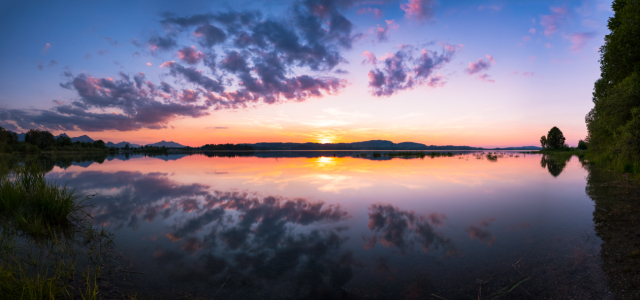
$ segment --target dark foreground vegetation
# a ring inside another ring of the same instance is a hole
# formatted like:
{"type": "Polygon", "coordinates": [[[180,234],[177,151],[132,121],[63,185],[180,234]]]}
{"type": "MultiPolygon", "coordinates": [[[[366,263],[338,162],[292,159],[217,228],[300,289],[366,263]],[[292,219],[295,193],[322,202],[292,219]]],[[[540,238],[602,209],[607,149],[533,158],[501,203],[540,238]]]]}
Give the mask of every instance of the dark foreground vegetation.
{"type": "Polygon", "coordinates": [[[98,299],[100,280],[112,273],[113,249],[112,235],[105,231],[94,229],[91,224],[91,217],[84,212],[84,202],[91,195],[79,195],[66,186],[47,181],[39,165],[19,166],[9,169],[3,162],[0,174],[0,299],[98,299]]]}
{"type": "Polygon", "coordinates": [[[632,0],[614,0],[612,4],[614,16],[609,19],[608,26],[610,33],[605,38],[605,43],[600,49],[600,64],[601,76],[595,83],[593,95],[594,108],[585,116],[588,130],[586,141],[588,145],[588,158],[592,161],[626,173],[640,173],[640,2],[632,0]]]}
{"type": "Polygon", "coordinates": [[[66,136],[55,137],[48,131],[42,131],[35,129],[29,130],[25,135],[25,141],[19,141],[18,137],[15,133],[0,127],[0,153],[36,153],[44,151],[82,152],[98,152],[115,151],[118,149],[106,147],[102,140],[97,140],[92,143],[76,141],[72,142],[70,138],[66,136]]]}

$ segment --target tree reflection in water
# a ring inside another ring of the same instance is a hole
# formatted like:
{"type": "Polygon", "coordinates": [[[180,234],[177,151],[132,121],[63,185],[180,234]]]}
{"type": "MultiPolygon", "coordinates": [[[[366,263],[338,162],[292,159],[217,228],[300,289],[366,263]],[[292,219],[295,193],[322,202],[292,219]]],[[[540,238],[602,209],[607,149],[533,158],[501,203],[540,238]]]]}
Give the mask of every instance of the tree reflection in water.
{"type": "Polygon", "coordinates": [[[550,174],[555,177],[559,176],[565,168],[567,164],[567,162],[571,159],[571,155],[550,155],[544,154],[541,159],[540,164],[542,168],[547,168],[550,174]]]}

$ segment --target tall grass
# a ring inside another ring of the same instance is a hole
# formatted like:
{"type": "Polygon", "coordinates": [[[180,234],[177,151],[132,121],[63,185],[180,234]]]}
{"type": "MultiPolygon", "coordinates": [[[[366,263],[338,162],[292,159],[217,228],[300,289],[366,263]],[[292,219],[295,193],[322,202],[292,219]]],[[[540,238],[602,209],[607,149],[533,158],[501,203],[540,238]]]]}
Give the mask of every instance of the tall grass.
{"type": "Polygon", "coordinates": [[[84,212],[84,202],[91,196],[80,196],[67,186],[47,181],[44,174],[36,163],[28,166],[20,166],[10,171],[4,170],[0,172],[0,215],[6,220],[13,221],[23,229],[32,233],[45,233],[50,228],[68,226],[83,218],[84,212]]]}
{"type": "Polygon", "coordinates": [[[0,170],[0,299],[99,299],[99,285],[103,268],[111,266],[115,260],[113,242],[113,235],[103,229],[99,230],[93,228],[91,216],[84,211],[86,207],[85,202],[91,196],[81,196],[67,186],[46,180],[45,174],[38,165],[33,164],[28,166],[15,166],[10,170],[0,170]]]}

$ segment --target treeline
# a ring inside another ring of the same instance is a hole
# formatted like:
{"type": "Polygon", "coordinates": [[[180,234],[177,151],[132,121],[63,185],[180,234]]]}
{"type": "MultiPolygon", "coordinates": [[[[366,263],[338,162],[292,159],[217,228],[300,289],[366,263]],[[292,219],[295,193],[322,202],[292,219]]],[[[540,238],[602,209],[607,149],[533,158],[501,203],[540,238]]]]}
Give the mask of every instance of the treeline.
{"type": "Polygon", "coordinates": [[[30,153],[44,151],[71,151],[75,152],[98,151],[117,151],[115,147],[110,148],[106,147],[104,141],[98,140],[91,143],[78,141],[74,142],[67,136],[62,136],[56,137],[48,131],[42,131],[35,129],[29,130],[25,135],[25,141],[19,141],[17,134],[0,127],[0,152],[7,153],[15,152],[30,153]]]}
{"type": "Polygon", "coordinates": [[[600,49],[601,76],[595,83],[593,95],[594,108],[587,114],[585,119],[587,124],[588,132],[589,153],[592,161],[612,164],[614,168],[633,173],[640,172],[640,2],[632,0],[614,0],[612,4],[614,16],[608,20],[608,27],[611,32],[605,38],[605,43],[600,49]]]}
{"type": "Polygon", "coordinates": [[[250,151],[255,149],[252,146],[243,144],[207,144],[205,145],[200,147],[199,149],[204,150],[216,150],[225,151],[230,150],[234,151],[239,150],[250,151]]]}

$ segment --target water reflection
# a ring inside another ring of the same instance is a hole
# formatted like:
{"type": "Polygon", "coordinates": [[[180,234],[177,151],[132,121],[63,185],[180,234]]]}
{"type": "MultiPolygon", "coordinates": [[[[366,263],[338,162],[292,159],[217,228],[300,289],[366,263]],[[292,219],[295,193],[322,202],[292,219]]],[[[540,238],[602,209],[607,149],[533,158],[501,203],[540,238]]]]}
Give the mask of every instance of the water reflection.
{"type": "Polygon", "coordinates": [[[567,162],[571,159],[571,155],[548,155],[544,154],[541,158],[540,164],[542,168],[547,168],[550,174],[555,177],[559,176],[565,168],[567,164],[567,162]]]}
{"type": "Polygon", "coordinates": [[[433,213],[426,216],[417,214],[411,211],[404,211],[389,204],[374,204],[369,209],[369,214],[368,228],[375,233],[373,236],[365,237],[366,243],[364,249],[372,249],[378,242],[386,247],[397,247],[403,253],[410,249],[417,243],[420,247],[425,253],[431,249],[437,250],[444,249],[447,255],[453,255],[456,251],[450,239],[435,231],[435,228],[441,227],[446,219],[444,214],[433,213]]]}
{"type": "MultiPolygon", "coordinates": [[[[585,171],[574,161],[564,160],[560,178],[549,176],[546,169],[559,162],[543,156],[545,170],[539,168],[539,156],[492,153],[491,159],[484,153],[410,160],[400,159],[373,161],[345,153],[288,153],[276,158],[276,154],[255,152],[232,157],[220,154],[163,157],[166,161],[138,156],[106,158],[102,164],[55,168],[47,177],[77,187],[80,192],[97,192],[91,212],[96,222],[114,231],[119,245],[134,258],[136,268],[147,274],[131,279],[144,295],[174,297],[167,291],[180,291],[207,298],[219,290],[218,298],[425,298],[433,293],[448,299],[477,298],[478,279],[483,281],[482,290],[490,294],[534,274],[531,280],[504,299],[528,299],[577,296],[550,282],[561,282],[567,272],[576,275],[568,283],[588,282],[588,293],[597,286],[599,240],[592,236],[587,243],[581,237],[592,232],[592,205],[583,192],[585,171]],[[522,259],[516,270],[511,266],[522,259]]],[[[600,290],[591,297],[573,297],[583,299],[602,299],[600,290]]]]}

